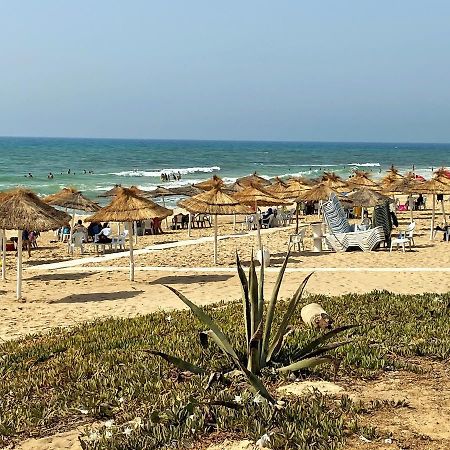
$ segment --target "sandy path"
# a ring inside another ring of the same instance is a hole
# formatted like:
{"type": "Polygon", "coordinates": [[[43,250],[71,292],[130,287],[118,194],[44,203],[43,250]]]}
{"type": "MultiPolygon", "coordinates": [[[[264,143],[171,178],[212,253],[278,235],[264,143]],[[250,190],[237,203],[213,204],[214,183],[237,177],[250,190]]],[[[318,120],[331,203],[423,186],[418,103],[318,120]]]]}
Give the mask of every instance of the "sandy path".
{"type": "MultiPolygon", "coordinates": [[[[136,282],[132,283],[128,281],[126,271],[83,272],[74,269],[30,276],[24,286],[25,303],[19,303],[14,300],[14,281],[8,282],[2,296],[0,307],[2,318],[0,325],[0,339],[9,339],[29,333],[47,331],[56,326],[71,326],[77,323],[111,316],[116,317],[130,317],[140,314],[146,314],[162,308],[169,310],[182,307],[181,302],[162,285],[169,284],[177,288],[195,302],[205,304],[222,300],[227,301],[240,298],[240,287],[238,278],[233,270],[224,272],[203,272],[192,273],[189,269],[183,272],[163,271],[158,272],[136,271],[136,282]]],[[[450,277],[443,272],[369,272],[360,271],[356,272],[316,272],[308,286],[308,292],[335,295],[352,292],[358,293],[384,289],[399,293],[444,292],[450,291],[450,277]]],[[[290,272],[285,275],[285,280],[280,293],[281,297],[287,297],[291,295],[306,274],[302,272],[290,272]]],[[[276,278],[276,272],[268,272],[266,276],[266,288],[269,293],[276,278]]]]}

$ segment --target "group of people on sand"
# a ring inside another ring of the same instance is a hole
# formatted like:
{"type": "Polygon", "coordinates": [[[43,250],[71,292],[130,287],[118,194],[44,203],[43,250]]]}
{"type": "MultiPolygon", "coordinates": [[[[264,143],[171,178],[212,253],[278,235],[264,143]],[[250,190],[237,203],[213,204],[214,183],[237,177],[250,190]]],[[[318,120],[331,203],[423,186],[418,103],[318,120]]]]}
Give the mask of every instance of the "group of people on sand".
{"type": "Polygon", "coordinates": [[[172,180],[176,181],[181,180],[181,174],[179,170],[177,173],[169,173],[161,172],[160,177],[161,181],[163,182],[167,182],[172,180]]]}
{"type": "MultiPolygon", "coordinates": [[[[72,236],[76,233],[80,233],[84,235],[83,239],[84,242],[95,241],[101,243],[111,243],[111,238],[109,237],[111,233],[111,229],[108,223],[103,224],[96,222],[91,222],[87,228],[83,224],[82,220],[79,219],[72,229],[72,236]]],[[[60,238],[64,235],[70,234],[70,227],[66,227],[59,230],[60,238]]]]}

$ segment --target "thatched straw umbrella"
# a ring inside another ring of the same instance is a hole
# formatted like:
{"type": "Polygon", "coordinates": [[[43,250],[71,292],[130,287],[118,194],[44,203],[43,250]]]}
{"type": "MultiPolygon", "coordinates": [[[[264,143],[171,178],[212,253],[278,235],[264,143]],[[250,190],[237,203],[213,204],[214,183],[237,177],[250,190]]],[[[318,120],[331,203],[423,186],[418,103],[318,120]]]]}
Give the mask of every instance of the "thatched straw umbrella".
{"type": "Polygon", "coordinates": [[[374,207],[385,202],[391,200],[390,198],[376,191],[366,188],[358,189],[347,195],[347,198],[351,200],[354,206],[369,207],[374,207]]]}
{"type": "Polygon", "coordinates": [[[20,300],[22,293],[22,233],[24,230],[31,231],[46,231],[56,229],[69,223],[70,217],[66,213],[57,210],[44,202],[32,192],[24,189],[15,189],[0,196],[0,228],[4,230],[18,230],[17,253],[17,282],[16,297],[20,300]]]}
{"type": "MultiPolygon", "coordinates": [[[[435,218],[436,212],[436,194],[450,194],[450,184],[446,184],[442,182],[437,178],[434,178],[427,181],[417,184],[416,191],[414,192],[421,193],[432,194],[432,213],[430,229],[430,240],[434,239],[435,218]]],[[[447,224],[445,212],[444,207],[442,207],[442,211],[444,223],[447,224]]]]}
{"type": "Polygon", "coordinates": [[[154,218],[158,218],[163,219],[173,213],[173,211],[163,207],[148,199],[138,196],[133,190],[126,188],[118,188],[115,196],[111,203],[97,212],[93,215],[85,219],[86,222],[116,222],[127,223],[129,238],[130,266],[130,280],[134,282],[134,269],[133,238],[133,228],[132,223],[136,221],[146,220],[154,218]]]}
{"type": "Polygon", "coordinates": [[[262,250],[259,216],[258,211],[258,206],[271,206],[288,205],[291,203],[283,199],[270,193],[261,186],[257,184],[250,184],[241,191],[234,194],[233,197],[244,205],[250,206],[254,209],[257,229],[258,249],[262,250]]]}
{"type": "Polygon", "coordinates": [[[414,174],[410,173],[403,176],[386,180],[382,185],[385,193],[393,196],[393,197],[397,194],[407,194],[409,203],[410,217],[411,222],[415,221],[414,220],[413,207],[414,205],[412,197],[412,194],[417,193],[423,186],[424,182],[416,179],[414,174]]]}
{"type": "Polygon", "coordinates": [[[276,177],[271,185],[266,187],[265,190],[271,194],[281,198],[285,195],[289,185],[279,177],[276,177]]]}
{"type": "Polygon", "coordinates": [[[182,200],[177,205],[185,209],[190,213],[194,213],[209,214],[214,216],[214,264],[217,264],[218,247],[217,242],[217,215],[225,215],[246,214],[250,211],[248,208],[242,205],[232,197],[222,191],[222,183],[218,181],[214,187],[211,190],[203,192],[192,197],[182,200]]]}
{"type": "Polygon", "coordinates": [[[67,187],[56,193],[48,196],[43,199],[44,202],[52,206],[57,206],[72,210],[71,231],[70,229],[69,246],[71,244],[75,217],[75,211],[95,212],[100,209],[100,205],[84,196],[81,192],[72,187],[67,187]]]}
{"type": "MultiPolygon", "coordinates": [[[[162,186],[158,186],[157,188],[151,191],[147,191],[145,195],[143,196],[146,198],[156,198],[161,197],[163,204],[164,208],[165,206],[166,208],[165,197],[170,196],[175,196],[179,195],[171,190],[162,186]]],[[[168,222],[166,217],[165,221],[166,223],[166,228],[168,228],[168,222]]]]}
{"type": "Polygon", "coordinates": [[[339,192],[346,190],[348,190],[348,186],[346,182],[338,175],[333,172],[324,172],[324,174],[322,177],[321,182],[327,185],[331,188],[339,192]]]}
{"type": "Polygon", "coordinates": [[[355,171],[353,176],[346,181],[348,186],[351,188],[356,189],[365,188],[363,189],[377,190],[381,188],[375,181],[371,179],[369,173],[364,171],[355,171]]]}
{"type": "Polygon", "coordinates": [[[113,197],[117,194],[118,190],[122,187],[121,184],[116,184],[114,187],[107,191],[103,193],[98,195],[98,197],[113,197]]]}
{"type": "Polygon", "coordinates": [[[196,186],[190,185],[183,185],[185,186],[171,187],[170,189],[174,194],[182,196],[190,197],[198,194],[202,192],[202,190],[195,187],[196,186]]]}
{"type": "MultiPolygon", "coordinates": [[[[302,194],[313,186],[313,183],[309,179],[302,177],[292,177],[287,182],[288,186],[285,193],[279,196],[282,197],[280,198],[294,200],[298,198],[302,194]]],[[[299,202],[295,202],[296,204],[296,229],[295,233],[298,234],[299,224],[299,202]]]]}
{"type": "Polygon", "coordinates": [[[219,176],[215,175],[214,174],[211,178],[194,184],[193,186],[203,191],[207,191],[213,189],[218,183],[222,185],[223,187],[223,181],[219,176]]]}
{"type": "Polygon", "coordinates": [[[314,186],[310,189],[301,193],[295,200],[297,202],[318,202],[323,201],[328,199],[332,193],[338,194],[337,190],[331,187],[328,183],[323,182],[314,186]]]}
{"type": "Polygon", "coordinates": [[[269,186],[271,183],[270,181],[258,175],[256,171],[252,174],[244,177],[242,177],[236,180],[236,184],[244,188],[250,186],[254,185],[258,186],[265,187],[269,186]]]}

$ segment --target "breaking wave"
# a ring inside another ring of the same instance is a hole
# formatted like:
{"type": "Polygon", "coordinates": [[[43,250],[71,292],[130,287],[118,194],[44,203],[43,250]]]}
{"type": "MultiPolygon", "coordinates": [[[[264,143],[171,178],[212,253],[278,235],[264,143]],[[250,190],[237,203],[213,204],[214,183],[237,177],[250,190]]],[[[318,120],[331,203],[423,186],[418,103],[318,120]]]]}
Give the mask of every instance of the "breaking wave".
{"type": "Polygon", "coordinates": [[[108,175],[113,175],[127,177],[160,177],[161,174],[173,174],[178,172],[182,175],[197,173],[210,173],[220,171],[220,166],[212,166],[210,167],[200,167],[178,168],[171,168],[151,171],[139,170],[134,170],[118,172],[111,173],[108,175]]]}

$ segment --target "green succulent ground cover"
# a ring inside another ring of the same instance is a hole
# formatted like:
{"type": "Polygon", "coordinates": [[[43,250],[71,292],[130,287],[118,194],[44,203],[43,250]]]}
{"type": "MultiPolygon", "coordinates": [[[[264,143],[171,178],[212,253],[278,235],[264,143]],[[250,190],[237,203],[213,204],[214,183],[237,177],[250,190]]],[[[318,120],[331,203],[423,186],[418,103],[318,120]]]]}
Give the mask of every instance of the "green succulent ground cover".
{"type": "MultiPolygon", "coordinates": [[[[198,334],[205,329],[188,310],[168,313],[158,313],[131,319],[113,319],[81,326],[70,331],[56,331],[52,334],[3,343],[0,348],[0,446],[29,437],[49,434],[85,423],[87,427],[82,439],[84,448],[132,449],[139,448],[178,448],[199,442],[213,432],[232,433],[236,436],[257,440],[266,433],[270,435],[272,448],[299,448],[333,449],[341,446],[347,434],[354,432],[376,435],[373,429],[361,430],[357,420],[358,407],[345,397],[339,404],[317,394],[307,398],[283,399],[274,388],[288,380],[289,374],[275,374],[273,368],[262,371],[262,379],[275,398],[285,402],[274,406],[254,394],[244,378],[238,376],[228,384],[218,381],[205,390],[210,375],[192,375],[181,372],[160,358],[146,353],[146,349],[158,350],[219,372],[232,368],[230,362],[214,344],[203,350],[199,343],[198,334]]],[[[401,368],[414,370],[408,359],[422,357],[444,360],[450,357],[450,295],[431,294],[412,296],[393,295],[386,292],[375,292],[365,295],[349,295],[338,297],[309,296],[304,302],[319,302],[334,317],[336,325],[355,323],[361,325],[340,338],[352,337],[351,343],[332,352],[342,360],[337,377],[369,378],[378,376],[380,372],[401,368]]],[[[205,308],[230,338],[233,346],[244,354],[241,301],[205,308]]],[[[318,333],[304,328],[297,313],[293,321],[295,332],[288,336],[279,364],[288,364],[298,347],[316,337],[318,333]]],[[[333,367],[324,365],[300,376],[333,379],[333,367]]],[[[276,308],[282,311],[288,303],[281,301],[276,308]]]]}

